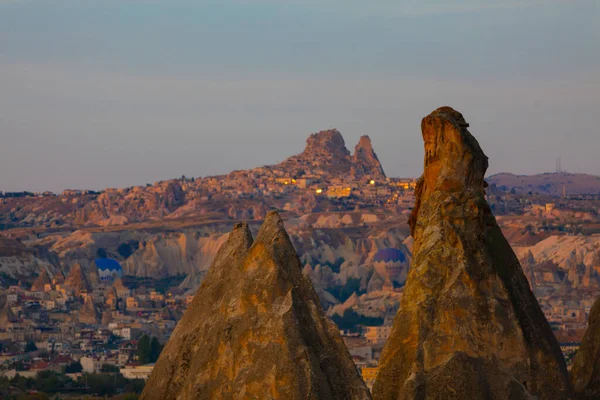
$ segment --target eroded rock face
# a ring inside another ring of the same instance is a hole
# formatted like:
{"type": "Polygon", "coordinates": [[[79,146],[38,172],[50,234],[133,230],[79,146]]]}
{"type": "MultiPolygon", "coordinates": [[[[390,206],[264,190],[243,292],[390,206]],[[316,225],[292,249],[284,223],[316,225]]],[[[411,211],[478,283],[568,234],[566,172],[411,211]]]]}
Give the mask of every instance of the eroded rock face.
{"type": "Polygon", "coordinates": [[[52,283],[50,278],[46,269],[42,269],[41,273],[40,274],[36,279],[32,285],[31,290],[32,291],[44,291],[45,287],[46,284],[50,284],[52,283]]]}
{"type": "Polygon", "coordinates": [[[245,398],[276,399],[368,399],[370,396],[355,367],[335,325],[325,317],[318,298],[308,278],[302,274],[300,262],[278,215],[269,213],[254,242],[247,224],[238,224],[218,253],[193,302],[178,325],[161,355],[141,397],[143,399],[222,399],[245,398]]]}
{"type": "Polygon", "coordinates": [[[535,395],[539,399],[566,399],[571,396],[565,363],[559,347],[522,271],[517,258],[501,232],[484,197],[484,175],[488,166],[487,158],[476,140],[467,130],[468,125],[460,113],[448,107],[442,107],[423,119],[421,127],[425,144],[425,170],[417,185],[417,202],[410,219],[411,231],[414,241],[413,258],[399,312],[380,361],[380,369],[373,391],[374,399],[528,399],[535,395]]]}
{"type": "Polygon", "coordinates": [[[364,134],[360,139],[355,148],[355,152],[353,156],[356,166],[356,168],[361,169],[364,174],[370,174],[374,177],[385,178],[385,174],[381,164],[373,148],[370,137],[364,134]]]}
{"type": "Polygon", "coordinates": [[[86,275],[83,270],[82,264],[76,263],[72,268],[64,283],[64,286],[74,291],[78,295],[83,291],[91,291],[92,287],[86,275]]]}
{"type": "Polygon", "coordinates": [[[307,140],[306,147],[303,154],[313,157],[318,155],[325,156],[332,158],[343,158],[350,155],[350,154],[345,145],[345,142],[340,132],[335,129],[323,131],[310,135],[307,140]]]}
{"type": "Polygon", "coordinates": [[[600,357],[600,299],[594,303],[589,316],[588,326],[580,347],[575,356],[571,372],[571,381],[573,385],[576,399],[589,400],[600,398],[600,374],[598,361],[600,357]]]}
{"type": "Polygon", "coordinates": [[[87,296],[82,307],[79,311],[77,315],[78,315],[78,319],[80,323],[90,325],[98,325],[101,321],[101,315],[97,309],[95,305],[91,296],[87,296]]]}

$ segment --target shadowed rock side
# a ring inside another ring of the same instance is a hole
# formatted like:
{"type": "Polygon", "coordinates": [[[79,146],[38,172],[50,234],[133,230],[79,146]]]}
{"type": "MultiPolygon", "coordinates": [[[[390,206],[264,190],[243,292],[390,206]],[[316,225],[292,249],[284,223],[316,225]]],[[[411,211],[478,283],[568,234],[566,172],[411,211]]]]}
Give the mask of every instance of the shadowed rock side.
{"type": "Polygon", "coordinates": [[[566,399],[571,396],[566,367],[560,349],[520,267],[518,260],[497,225],[484,196],[484,175],[488,166],[487,158],[476,140],[467,130],[468,125],[461,114],[448,107],[442,107],[423,119],[421,127],[425,146],[425,170],[417,185],[417,202],[410,219],[411,231],[414,241],[413,260],[398,315],[380,361],[380,369],[373,391],[374,399],[528,399],[535,395],[539,399],[566,399]]]}
{"type": "Polygon", "coordinates": [[[382,166],[372,146],[371,140],[369,136],[365,135],[360,137],[360,139],[355,148],[355,152],[353,157],[354,163],[353,169],[359,169],[361,173],[368,175],[374,178],[385,178],[385,174],[382,166]]]}
{"type": "Polygon", "coordinates": [[[573,385],[576,399],[587,400],[600,399],[600,298],[594,304],[589,315],[588,326],[580,347],[575,357],[571,371],[571,381],[573,385]]]}
{"type": "Polygon", "coordinates": [[[302,274],[300,262],[277,213],[269,213],[254,242],[246,224],[238,224],[218,253],[194,300],[178,325],[162,353],[140,399],[369,399],[370,395],[356,369],[335,325],[325,317],[318,298],[309,280],[302,274]]]}

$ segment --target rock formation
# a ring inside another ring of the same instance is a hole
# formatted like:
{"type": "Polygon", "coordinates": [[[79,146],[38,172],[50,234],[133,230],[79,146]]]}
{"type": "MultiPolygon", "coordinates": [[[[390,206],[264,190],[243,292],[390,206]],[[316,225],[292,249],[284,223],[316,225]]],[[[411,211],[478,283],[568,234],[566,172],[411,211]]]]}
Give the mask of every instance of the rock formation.
{"type": "Polygon", "coordinates": [[[588,327],[579,349],[575,356],[571,372],[571,381],[573,385],[576,399],[589,400],[600,398],[600,374],[598,361],[600,357],[600,298],[594,304],[590,312],[588,323],[588,327]]]}
{"type": "Polygon", "coordinates": [[[64,286],[74,291],[78,295],[83,291],[91,291],[91,285],[83,270],[82,266],[78,263],[71,268],[70,273],[65,281],[64,286]]]}
{"type": "Polygon", "coordinates": [[[171,211],[176,209],[184,204],[185,200],[185,194],[181,186],[178,182],[169,182],[165,190],[164,197],[162,203],[164,207],[171,211]]]}
{"type": "Polygon", "coordinates": [[[355,152],[353,156],[355,168],[361,170],[362,174],[370,175],[374,178],[385,178],[385,174],[382,166],[376,154],[373,149],[370,137],[364,134],[360,139],[355,148],[355,152]]]}
{"type": "Polygon", "coordinates": [[[48,253],[37,249],[33,247],[27,247],[18,241],[4,236],[0,235],[0,274],[19,280],[33,281],[32,277],[40,273],[40,270],[45,269],[52,273],[56,271],[58,267],[53,263],[57,260],[47,258],[48,253]]]}
{"type": "Polygon", "coordinates": [[[337,129],[331,129],[312,134],[308,138],[303,152],[289,158],[278,166],[297,175],[300,170],[306,170],[319,171],[324,174],[334,176],[352,176],[358,179],[365,177],[380,178],[385,178],[385,174],[368,136],[362,136],[355,148],[355,154],[351,155],[345,144],[344,138],[337,129]]]}
{"type": "Polygon", "coordinates": [[[96,325],[100,324],[101,320],[101,315],[94,304],[92,296],[87,296],[82,307],[79,311],[78,315],[78,319],[80,323],[90,325],[96,325]]]}
{"type": "Polygon", "coordinates": [[[55,285],[59,285],[64,283],[66,278],[65,277],[62,271],[59,270],[53,277],[52,279],[52,283],[55,285]]]}
{"type": "Polygon", "coordinates": [[[122,264],[125,275],[145,276],[159,279],[182,274],[191,274],[198,271],[206,271],[220,246],[225,242],[227,235],[214,234],[207,237],[200,237],[196,232],[179,232],[155,235],[147,238],[145,242],[140,243],[140,247],[126,260],[122,264]]]}
{"type": "Polygon", "coordinates": [[[111,287],[111,288],[114,292],[117,298],[124,298],[130,295],[130,290],[126,287],[125,287],[121,278],[117,278],[113,283],[111,287]]]}
{"type": "Polygon", "coordinates": [[[46,269],[42,269],[42,271],[40,274],[36,279],[32,285],[31,290],[32,291],[44,291],[46,283],[47,284],[51,284],[52,282],[50,278],[46,269]]]}
{"type": "Polygon", "coordinates": [[[312,134],[309,137],[303,154],[311,157],[319,155],[332,158],[336,157],[341,158],[351,155],[345,146],[345,142],[340,132],[336,129],[327,130],[312,134]]]}
{"type": "Polygon", "coordinates": [[[9,323],[17,322],[18,319],[13,312],[11,307],[7,300],[6,295],[0,297],[0,325],[4,330],[9,323]]]}
{"type": "Polygon", "coordinates": [[[467,130],[468,125],[461,114],[448,107],[442,107],[423,119],[421,126],[425,147],[425,168],[416,188],[417,201],[410,218],[411,231],[414,241],[413,259],[402,299],[400,312],[396,316],[392,332],[382,354],[378,376],[373,391],[374,399],[528,399],[535,395],[539,399],[568,399],[571,393],[565,363],[558,344],[532,292],[515,255],[500,230],[484,197],[484,175],[488,166],[487,158],[476,140],[467,130]]]}
{"type": "Polygon", "coordinates": [[[193,301],[165,347],[142,394],[141,399],[221,399],[244,398],[279,399],[368,399],[370,396],[355,367],[335,325],[325,317],[317,296],[309,280],[302,274],[300,261],[277,213],[269,213],[254,242],[247,224],[237,224],[220,250],[193,301]]]}
{"type": "Polygon", "coordinates": [[[101,325],[105,327],[107,327],[113,320],[112,312],[110,311],[106,311],[102,313],[101,325]]]}

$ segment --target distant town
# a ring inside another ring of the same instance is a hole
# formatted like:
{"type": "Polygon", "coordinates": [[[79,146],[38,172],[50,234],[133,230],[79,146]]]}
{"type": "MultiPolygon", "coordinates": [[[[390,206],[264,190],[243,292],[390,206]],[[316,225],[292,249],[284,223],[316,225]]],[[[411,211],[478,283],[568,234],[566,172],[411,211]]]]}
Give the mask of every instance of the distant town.
{"type": "MultiPolygon", "coordinates": [[[[351,155],[339,131],[331,130],[310,135],[304,152],[279,164],[205,178],[181,178],[134,187],[99,191],[67,190],[61,193],[0,193],[0,360],[0,395],[36,392],[105,395],[139,394],[161,351],[191,301],[217,251],[235,222],[244,219],[255,230],[271,209],[280,212],[304,267],[303,272],[311,279],[329,317],[337,323],[353,359],[368,387],[375,381],[379,358],[398,310],[412,256],[412,242],[407,222],[420,182],[413,178],[387,178],[368,137],[362,137],[351,155]]],[[[581,342],[590,310],[600,288],[600,178],[561,172],[530,177],[502,174],[488,178],[487,199],[499,224],[519,258],[525,274],[569,362],[581,342]]]]}

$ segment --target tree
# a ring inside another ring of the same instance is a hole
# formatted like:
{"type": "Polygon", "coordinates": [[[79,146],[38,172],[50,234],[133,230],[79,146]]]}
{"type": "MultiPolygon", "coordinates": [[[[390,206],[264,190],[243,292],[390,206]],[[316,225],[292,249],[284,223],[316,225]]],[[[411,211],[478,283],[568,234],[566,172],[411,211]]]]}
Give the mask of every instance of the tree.
{"type": "Polygon", "coordinates": [[[157,361],[163,348],[163,347],[155,336],[151,338],[147,335],[143,335],[140,339],[137,352],[138,360],[141,364],[146,364],[153,363],[157,361]]]}
{"type": "Polygon", "coordinates": [[[89,389],[91,393],[101,396],[112,396],[116,394],[117,388],[120,388],[124,386],[124,378],[119,374],[113,376],[109,375],[97,374],[86,374],[80,378],[80,382],[86,382],[89,389]]]}
{"type": "Polygon", "coordinates": [[[33,341],[28,341],[25,348],[25,352],[27,353],[39,350],[33,341]]]}
{"type": "Polygon", "coordinates": [[[119,373],[120,371],[119,367],[114,365],[107,364],[103,364],[100,372],[105,373],[119,373]]]}
{"type": "Polygon", "coordinates": [[[146,364],[150,363],[151,355],[151,343],[150,337],[144,334],[140,339],[138,346],[137,352],[138,360],[141,364],[146,364]]]}
{"type": "Polygon", "coordinates": [[[384,322],[383,318],[372,317],[368,317],[357,313],[352,309],[348,309],[344,311],[343,316],[336,314],[332,315],[332,320],[337,324],[339,329],[344,330],[348,330],[358,332],[360,329],[359,325],[368,326],[378,326],[383,325],[384,322]]]}
{"type": "Polygon", "coordinates": [[[162,350],[162,347],[156,337],[152,337],[152,339],[150,345],[150,362],[153,363],[157,361],[159,357],[162,350]]]}
{"type": "Polygon", "coordinates": [[[73,362],[65,367],[65,372],[66,374],[79,373],[83,371],[83,370],[82,366],[80,362],[73,362]]]}

